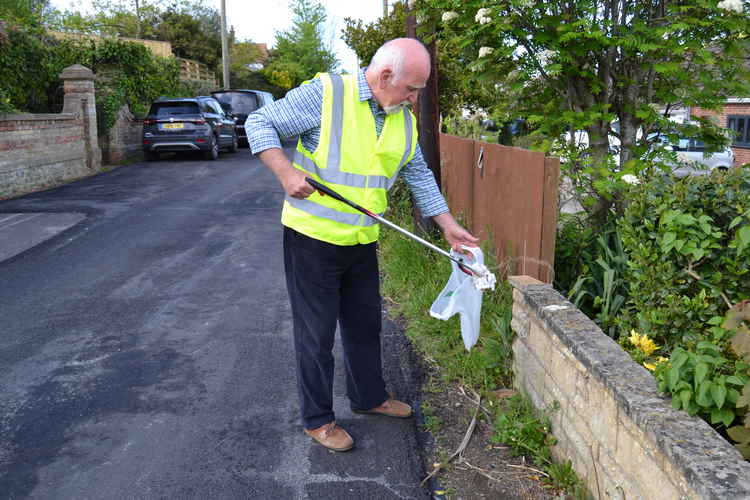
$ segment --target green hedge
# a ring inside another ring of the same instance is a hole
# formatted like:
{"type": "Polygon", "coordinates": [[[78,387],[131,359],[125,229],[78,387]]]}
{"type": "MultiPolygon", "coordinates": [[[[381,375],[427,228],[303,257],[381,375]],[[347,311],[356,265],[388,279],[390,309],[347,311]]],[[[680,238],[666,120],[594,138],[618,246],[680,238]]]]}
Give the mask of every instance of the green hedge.
{"type": "Polygon", "coordinates": [[[63,95],[60,74],[64,68],[73,64],[81,64],[92,70],[97,76],[96,86],[97,98],[97,121],[100,135],[105,134],[112,125],[121,106],[127,104],[136,115],[145,114],[151,102],[160,96],[176,97],[193,95],[193,88],[179,81],[179,62],[173,58],[163,58],[153,55],[145,46],[135,43],[110,40],[94,43],[89,41],[59,40],[49,37],[40,28],[14,29],[9,30],[8,42],[0,48],[0,112],[21,112],[42,113],[59,112],[62,106],[63,95]]]}
{"type": "Polygon", "coordinates": [[[619,225],[624,247],[629,259],[624,278],[629,286],[628,312],[620,317],[620,332],[626,332],[633,328],[671,349],[675,344],[690,348],[703,339],[707,331],[720,322],[717,318],[725,314],[729,303],[733,304],[750,297],[750,169],[740,168],[705,176],[677,180],[659,176],[632,188],[628,194],[630,202],[619,225]]]}

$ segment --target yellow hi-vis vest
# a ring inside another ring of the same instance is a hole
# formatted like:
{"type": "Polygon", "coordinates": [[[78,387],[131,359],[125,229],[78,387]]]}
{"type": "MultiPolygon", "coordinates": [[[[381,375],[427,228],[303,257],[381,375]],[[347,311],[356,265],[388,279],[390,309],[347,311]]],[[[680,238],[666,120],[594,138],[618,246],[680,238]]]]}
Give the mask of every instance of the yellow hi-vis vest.
{"type": "MultiPolygon", "coordinates": [[[[395,183],[399,170],[412,159],[417,145],[416,120],[408,109],[386,116],[380,136],[376,134],[376,123],[368,101],[360,101],[357,75],[319,74],[323,89],[323,96],[319,144],[314,152],[307,151],[299,139],[292,163],[295,168],[305,171],[311,177],[329,186],[346,198],[373,212],[382,215],[387,207],[387,192],[395,183]]],[[[282,213],[282,224],[310,237],[337,245],[367,244],[378,240],[379,226],[374,220],[339,201],[316,191],[304,201],[286,196],[282,213]]]]}

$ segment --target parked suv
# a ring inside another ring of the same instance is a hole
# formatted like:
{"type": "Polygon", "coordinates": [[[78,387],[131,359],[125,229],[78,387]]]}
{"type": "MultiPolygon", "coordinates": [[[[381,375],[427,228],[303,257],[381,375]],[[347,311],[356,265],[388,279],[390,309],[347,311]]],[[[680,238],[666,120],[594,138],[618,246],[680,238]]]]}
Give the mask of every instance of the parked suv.
{"type": "Polygon", "coordinates": [[[237,150],[237,139],[234,119],[227,115],[217,100],[207,95],[193,98],[178,98],[160,99],[152,103],[150,110],[143,123],[143,135],[142,140],[144,156],[150,161],[158,159],[161,152],[172,152],[189,151],[202,152],[207,160],[217,160],[220,148],[233,152],[237,150]]]}
{"type": "Polygon", "coordinates": [[[264,91],[241,89],[231,89],[211,92],[212,96],[218,100],[225,112],[230,113],[236,118],[236,124],[235,128],[237,136],[242,142],[247,142],[247,137],[245,129],[245,122],[249,114],[266,105],[274,101],[272,94],[264,91]]]}

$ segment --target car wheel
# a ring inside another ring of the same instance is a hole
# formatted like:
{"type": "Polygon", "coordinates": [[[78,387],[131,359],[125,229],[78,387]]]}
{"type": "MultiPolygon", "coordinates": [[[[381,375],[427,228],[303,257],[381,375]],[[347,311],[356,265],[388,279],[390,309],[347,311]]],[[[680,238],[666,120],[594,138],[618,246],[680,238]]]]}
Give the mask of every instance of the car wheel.
{"type": "Polygon", "coordinates": [[[215,136],[211,135],[209,141],[209,149],[203,153],[206,160],[214,161],[218,158],[219,154],[219,146],[215,136]]]}
{"type": "Polygon", "coordinates": [[[230,153],[234,153],[237,151],[238,147],[238,141],[236,137],[233,137],[232,142],[228,150],[230,153]]]}

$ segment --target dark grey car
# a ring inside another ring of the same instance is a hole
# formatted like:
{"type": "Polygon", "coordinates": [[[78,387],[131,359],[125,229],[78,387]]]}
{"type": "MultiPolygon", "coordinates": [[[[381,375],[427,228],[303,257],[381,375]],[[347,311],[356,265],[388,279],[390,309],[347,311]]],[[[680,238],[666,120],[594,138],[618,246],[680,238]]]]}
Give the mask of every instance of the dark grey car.
{"type": "Polygon", "coordinates": [[[237,137],[235,131],[235,119],[225,113],[218,101],[211,97],[201,96],[192,98],[159,99],[153,103],[143,123],[143,135],[142,140],[144,156],[149,160],[157,160],[161,152],[178,152],[187,151],[202,152],[206,159],[213,160],[217,159],[221,148],[233,152],[237,150],[237,137]]]}
{"type": "Polygon", "coordinates": [[[245,127],[245,122],[249,114],[266,105],[275,101],[271,93],[263,91],[244,89],[228,89],[224,90],[211,92],[212,96],[218,100],[225,111],[230,113],[236,118],[236,134],[241,143],[247,143],[247,137],[245,127]]]}

